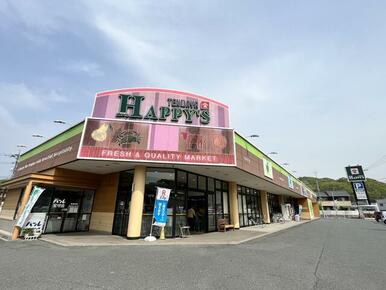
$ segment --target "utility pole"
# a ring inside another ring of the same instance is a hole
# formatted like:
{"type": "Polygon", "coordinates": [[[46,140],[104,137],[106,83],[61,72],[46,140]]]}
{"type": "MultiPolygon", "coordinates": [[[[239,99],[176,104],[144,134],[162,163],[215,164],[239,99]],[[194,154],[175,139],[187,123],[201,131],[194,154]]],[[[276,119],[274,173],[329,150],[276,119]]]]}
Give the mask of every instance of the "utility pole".
{"type": "Polygon", "coordinates": [[[320,193],[319,181],[318,180],[317,171],[313,172],[315,173],[315,177],[317,190],[318,194],[320,193]]]}

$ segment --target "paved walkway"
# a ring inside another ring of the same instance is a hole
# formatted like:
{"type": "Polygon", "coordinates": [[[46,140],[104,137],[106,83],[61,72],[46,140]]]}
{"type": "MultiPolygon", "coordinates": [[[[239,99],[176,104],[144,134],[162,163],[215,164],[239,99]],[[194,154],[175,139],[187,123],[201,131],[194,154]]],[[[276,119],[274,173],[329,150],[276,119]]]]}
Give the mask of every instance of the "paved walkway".
{"type": "Polygon", "coordinates": [[[280,231],[309,222],[307,221],[303,221],[301,222],[287,222],[283,224],[273,224],[261,226],[246,227],[235,231],[229,231],[225,233],[221,232],[216,232],[191,236],[187,238],[178,238],[162,240],[158,240],[153,242],[146,242],[142,239],[138,240],[127,240],[126,238],[109,234],[103,234],[94,232],[59,234],[49,234],[41,236],[41,240],[51,243],[67,247],[76,246],[126,246],[130,245],[134,246],[143,245],[234,245],[243,243],[280,231]]]}

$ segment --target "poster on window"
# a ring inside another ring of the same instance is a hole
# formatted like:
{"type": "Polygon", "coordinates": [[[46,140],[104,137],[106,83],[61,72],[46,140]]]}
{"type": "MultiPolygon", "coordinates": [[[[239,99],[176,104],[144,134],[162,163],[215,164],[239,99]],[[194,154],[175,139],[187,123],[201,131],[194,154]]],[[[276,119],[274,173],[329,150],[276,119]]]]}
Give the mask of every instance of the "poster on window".
{"type": "Polygon", "coordinates": [[[165,188],[157,187],[157,191],[154,209],[154,221],[155,219],[154,225],[156,226],[163,227],[165,226],[167,222],[168,210],[167,208],[168,202],[170,195],[171,189],[165,188]]]}

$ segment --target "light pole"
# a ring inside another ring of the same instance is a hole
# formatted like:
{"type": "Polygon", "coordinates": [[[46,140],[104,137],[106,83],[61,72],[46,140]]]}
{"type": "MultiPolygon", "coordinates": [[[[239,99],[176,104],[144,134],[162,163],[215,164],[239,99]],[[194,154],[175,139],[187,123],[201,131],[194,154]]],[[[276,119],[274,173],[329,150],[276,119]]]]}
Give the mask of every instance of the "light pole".
{"type": "Polygon", "coordinates": [[[67,122],[63,120],[58,120],[60,119],[52,121],[57,124],[67,124],[67,122]]]}
{"type": "Polygon", "coordinates": [[[19,158],[20,158],[21,151],[22,149],[20,148],[25,148],[28,146],[21,144],[19,144],[18,146],[17,144],[18,152],[17,154],[12,154],[11,157],[15,158],[15,162],[14,166],[12,170],[12,175],[14,175],[14,173],[15,173],[19,158]]]}
{"type": "Polygon", "coordinates": [[[256,134],[251,134],[253,135],[246,136],[246,138],[259,138],[260,136],[256,134]]]}

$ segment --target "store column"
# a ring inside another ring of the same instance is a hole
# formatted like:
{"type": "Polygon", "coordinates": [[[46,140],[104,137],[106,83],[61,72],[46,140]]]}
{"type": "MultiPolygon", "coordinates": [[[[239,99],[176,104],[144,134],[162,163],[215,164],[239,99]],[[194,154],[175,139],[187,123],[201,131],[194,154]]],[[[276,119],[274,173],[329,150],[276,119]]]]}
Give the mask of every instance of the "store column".
{"type": "MultiPolygon", "coordinates": [[[[29,181],[25,189],[22,199],[20,207],[18,211],[18,215],[17,218],[21,217],[20,216],[24,211],[26,205],[30,197],[30,194],[32,190],[32,181],[29,181]]],[[[12,236],[12,240],[17,240],[17,239],[20,234],[21,228],[15,226],[13,229],[12,236]]]]}
{"type": "Polygon", "coordinates": [[[239,229],[240,228],[239,219],[238,205],[237,188],[237,184],[234,182],[229,182],[229,188],[230,198],[229,196],[230,203],[231,223],[236,227],[234,228],[239,229]]]}
{"type": "Polygon", "coordinates": [[[316,201],[315,203],[312,203],[314,213],[314,217],[320,217],[319,205],[316,201]]]}
{"type": "Polygon", "coordinates": [[[266,191],[261,191],[261,205],[264,222],[264,223],[269,224],[270,222],[270,218],[268,202],[268,195],[266,191]]]}
{"type": "Polygon", "coordinates": [[[311,219],[310,211],[309,207],[309,203],[307,198],[299,198],[298,200],[299,206],[300,204],[302,208],[301,213],[301,219],[307,220],[311,219]]]}
{"type": "Polygon", "coordinates": [[[145,192],[146,170],[146,166],[136,166],[134,171],[133,186],[133,191],[131,197],[130,210],[128,227],[127,234],[127,239],[136,239],[140,238],[143,209],[144,197],[145,192]]]}

